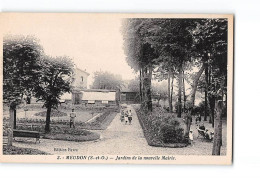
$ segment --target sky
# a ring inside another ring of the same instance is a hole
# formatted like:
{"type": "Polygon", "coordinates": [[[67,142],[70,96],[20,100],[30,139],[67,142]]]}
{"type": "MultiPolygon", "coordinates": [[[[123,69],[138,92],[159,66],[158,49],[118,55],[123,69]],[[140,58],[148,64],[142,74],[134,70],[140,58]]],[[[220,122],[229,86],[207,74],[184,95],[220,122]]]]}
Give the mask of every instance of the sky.
{"type": "Polygon", "coordinates": [[[134,79],[135,75],[134,71],[129,67],[125,60],[125,56],[123,48],[123,38],[120,31],[122,19],[115,16],[108,16],[100,14],[82,14],[78,13],[72,14],[50,14],[52,13],[38,14],[25,13],[23,14],[6,14],[3,28],[4,34],[17,35],[33,35],[40,40],[40,44],[43,46],[45,54],[53,56],[63,56],[65,55],[71,57],[77,67],[90,73],[89,84],[93,83],[93,72],[101,70],[110,72],[116,74],[120,74],[124,80],[134,79]]]}
{"type": "MultiPolygon", "coordinates": [[[[102,70],[110,72],[114,74],[118,74],[122,76],[123,80],[127,80],[134,79],[137,75],[126,62],[123,47],[123,37],[121,33],[121,29],[122,19],[115,15],[111,14],[95,14],[73,13],[68,14],[64,13],[6,13],[3,18],[4,22],[3,27],[4,35],[33,35],[40,40],[40,43],[43,47],[45,54],[53,56],[70,56],[77,67],[90,73],[88,80],[88,86],[91,87],[93,80],[93,72],[102,70]]],[[[186,90],[190,92],[190,85],[185,82],[186,90]]],[[[178,88],[173,88],[176,93],[178,88]]]]}

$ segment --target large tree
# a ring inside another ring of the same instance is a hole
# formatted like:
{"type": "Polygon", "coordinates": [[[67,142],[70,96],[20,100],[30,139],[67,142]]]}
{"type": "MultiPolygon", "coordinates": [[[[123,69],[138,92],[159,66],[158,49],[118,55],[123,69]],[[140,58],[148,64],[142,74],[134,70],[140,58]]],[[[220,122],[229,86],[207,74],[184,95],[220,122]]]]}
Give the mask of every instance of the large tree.
{"type": "Polygon", "coordinates": [[[57,108],[60,101],[59,101],[62,94],[71,91],[71,79],[73,72],[73,64],[70,58],[65,56],[63,57],[55,57],[43,56],[41,60],[41,66],[42,68],[41,72],[41,76],[39,80],[39,84],[35,87],[35,97],[39,100],[44,101],[44,105],[47,109],[46,120],[45,131],[46,133],[50,132],[50,117],[51,111],[53,108],[57,108]]]}
{"type": "Polygon", "coordinates": [[[141,105],[145,112],[152,111],[151,85],[152,75],[153,70],[156,63],[156,58],[158,58],[158,55],[155,49],[146,39],[147,34],[149,34],[148,30],[153,26],[153,19],[125,19],[123,26],[124,48],[126,56],[126,61],[136,72],[139,71],[140,75],[140,85],[141,97],[142,101],[141,105]]]}
{"type": "Polygon", "coordinates": [[[121,76],[120,75],[116,75],[112,73],[109,72],[97,71],[95,72],[94,73],[94,81],[91,87],[93,89],[100,89],[119,90],[121,89],[123,85],[123,81],[121,76]]]}
{"type": "MultiPolygon", "coordinates": [[[[170,112],[172,112],[172,96],[173,82],[174,78],[178,79],[179,88],[178,93],[178,117],[181,117],[182,105],[181,98],[182,100],[182,92],[185,93],[184,88],[184,69],[186,64],[192,60],[191,56],[191,52],[193,43],[193,39],[192,32],[196,25],[194,20],[188,19],[153,19],[152,24],[145,35],[145,40],[152,45],[159,55],[159,56],[156,60],[157,65],[159,64],[158,72],[162,74],[162,76],[166,77],[168,81],[168,97],[170,109],[170,112]],[[164,74],[167,73],[167,75],[164,74]]],[[[186,100],[186,94],[184,98],[186,100]]]]}
{"type": "MultiPolygon", "coordinates": [[[[227,81],[227,19],[206,19],[199,22],[197,28],[194,32],[196,51],[202,58],[203,65],[205,66],[205,101],[208,102],[210,109],[210,121],[214,127],[215,133],[212,155],[220,155],[220,148],[222,144],[222,120],[221,120],[224,103],[223,102],[223,97],[226,93],[227,81]]],[[[205,110],[207,107],[207,103],[205,105],[205,110]]]]}
{"type": "MultiPolygon", "coordinates": [[[[38,82],[39,72],[40,68],[39,63],[39,59],[42,53],[42,47],[39,45],[38,40],[31,36],[6,36],[3,40],[3,98],[5,103],[9,106],[10,112],[10,128],[16,127],[16,106],[20,104],[24,95],[32,94],[32,91],[38,82]]],[[[8,142],[8,146],[12,146],[12,132],[11,130],[8,142]]]]}

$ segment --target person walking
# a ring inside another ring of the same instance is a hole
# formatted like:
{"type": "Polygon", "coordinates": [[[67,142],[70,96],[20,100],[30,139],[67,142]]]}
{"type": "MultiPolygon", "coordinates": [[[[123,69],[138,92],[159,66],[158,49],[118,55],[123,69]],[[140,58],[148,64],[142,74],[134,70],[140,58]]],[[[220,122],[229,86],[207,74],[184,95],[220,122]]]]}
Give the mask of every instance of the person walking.
{"type": "Polygon", "coordinates": [[[193,131],[191,129],[189,132],[189,140],[192,147],[193,144],[193,131]]]}
{"type": "Polygon", "coordinates": [[[70,129],[73,125],[73,128],[75,128],[75,124],[76,112],[75,114],[74,109],[72,109],[72,112],[70,114],[70,129]]]}
{"type": "Polygon", "coordinates": [[[125,126],[127,124],[128,120],[128,110],[126,110],[124,114],[125,120],[125,126]]]}
{"type": "Polygon", "coordinates": [[[131,125],[132,118],[132,114],[131,110],[129,110],[128,115],[129,126],[130,125],[131,125]]]}

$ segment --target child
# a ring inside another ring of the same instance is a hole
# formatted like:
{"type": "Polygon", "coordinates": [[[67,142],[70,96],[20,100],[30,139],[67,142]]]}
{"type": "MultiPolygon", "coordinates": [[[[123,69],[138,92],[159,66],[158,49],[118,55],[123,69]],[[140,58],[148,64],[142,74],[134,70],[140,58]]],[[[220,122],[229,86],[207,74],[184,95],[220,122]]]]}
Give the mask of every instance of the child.
{"type": "Polygon", "coordinates": [[[127,124],[128,120],[128,111],[126,110],[124,115],[125,119],[125,124],[127,124]]]}
{"type": "Polygon", "coordinates": [[[190,144],[193,145],[193,132],[194,131],[190,130],[189,135],[190,144]]]}
{"type": "Polygon", "coordinates": [[[129,125],[131,125],[132,117],[131,109],[130,111],[129,109],[128,116],[129,125]]]}
{"type": "Polygon", "coordinates": [[[122,106],[121,111],[121,116],[120,119],[122,123],[124,120],[124,111],[122,106]]]}

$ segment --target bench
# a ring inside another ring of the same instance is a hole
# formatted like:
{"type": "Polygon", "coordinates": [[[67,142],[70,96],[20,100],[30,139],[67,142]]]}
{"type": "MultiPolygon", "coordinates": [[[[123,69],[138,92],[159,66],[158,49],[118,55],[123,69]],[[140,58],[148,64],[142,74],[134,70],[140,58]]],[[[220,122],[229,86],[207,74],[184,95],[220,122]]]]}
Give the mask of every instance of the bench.
{"type": "Polygon", "coordinates": [[[207,135],[206,136],[206,131],[201,129],[197,128],[198,134],[197,138],[199,138],[199,136],[201,136],[205,139],[209,141],[212,141],[213,139],[213,137],[214,133],[210,132],[211,138],[207,135]]]}
{"type": "Polygon", "coordinates": [[[13,137],[19,137],[32,138],[36,138],[36,144],[38,140],[39,144],[40,142],[40,133],[36,131],[19,130],[18,130],[14,129],[13,132],[13,137]]]}

